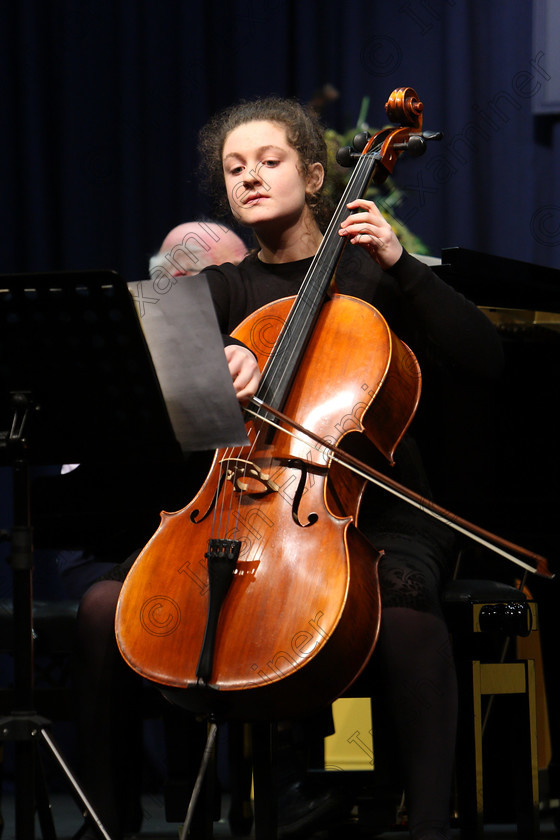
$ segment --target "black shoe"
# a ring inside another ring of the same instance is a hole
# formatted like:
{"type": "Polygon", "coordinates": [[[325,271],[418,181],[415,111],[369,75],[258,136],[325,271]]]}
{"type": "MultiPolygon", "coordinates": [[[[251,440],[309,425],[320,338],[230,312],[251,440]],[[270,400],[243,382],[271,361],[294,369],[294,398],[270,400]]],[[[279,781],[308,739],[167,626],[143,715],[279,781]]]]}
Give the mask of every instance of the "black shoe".
{"type": "Polygon", "coordinates": [[[322,789],[305,781],[294,783],[281,792],[278,799],[278,837],[282,839],[308,837],[318,831],[332,826],[334,822],[348,816],[352,808],[353,803],[349,796],[335,789],[329,788],[322,789]]]}

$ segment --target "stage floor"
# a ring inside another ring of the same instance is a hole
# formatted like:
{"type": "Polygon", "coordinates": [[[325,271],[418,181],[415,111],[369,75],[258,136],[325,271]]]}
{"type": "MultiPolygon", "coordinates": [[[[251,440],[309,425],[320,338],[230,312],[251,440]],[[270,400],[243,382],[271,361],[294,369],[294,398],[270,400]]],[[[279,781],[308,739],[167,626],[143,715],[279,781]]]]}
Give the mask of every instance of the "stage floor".
{"type": "MultiPolygon", "coordinates": [[[[162,797],[146,795],[143,800],[144,824],[141,833],[134,836],[140,840],[176,840],[180,835],[180,825],[176,823],[168,823],[165,819],[163,801],[162,797]]],[[[57,840],[70,840],[82,824],[82,818],[78,807],[71,797],[64,794],[53,794],[51,798],[51,807],[57,840]]],[[[16,840],[13,795],[9,793],[2,796],[2,812],[4,819],[4,829],[1,836],[2,840],[16,840]]],[[[490,824],[485,828],[485,838],[497,840],[519,840],[515,825],[490,824]]],[[[367,837],[346,827],[328,832],[323,831],[312,836],[318,840],[348,840],[353,837],[367,837]]],[[[541,839],[558,837],[559,833],[551,816],[547,814],[541,818],[541,839]]],[[[214,838],[232,838],[226,818],[224,819],[214,824],[214,838]]],[[[407,835],[406,831],[392,831],[376,836],[376,840],[405,840],[407,835]]],[[[40,829],[37,822],[36,839],[41,839],[40,829]]],[[[459,831],[455,828],[452,833],[453,838],[459,838],[459,831]]],[[[248,839],[255,837],[252,832],[248,839]]],[[[227,806],[223,811],[227,813],[227,806]]]]}

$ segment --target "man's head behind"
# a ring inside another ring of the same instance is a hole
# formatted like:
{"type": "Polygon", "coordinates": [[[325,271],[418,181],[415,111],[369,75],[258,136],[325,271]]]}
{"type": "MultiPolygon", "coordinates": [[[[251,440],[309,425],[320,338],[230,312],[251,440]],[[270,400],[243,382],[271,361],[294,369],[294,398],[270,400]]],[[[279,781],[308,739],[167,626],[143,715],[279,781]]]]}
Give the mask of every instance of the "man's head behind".
{"type": "Polygon", "coordinates": [[[223,225],[213,222],[198,221],[180,224],[171,230],[166,236],[161,246],[159,253],[151,258],[149,266],[151,278],[155,278],[163,273],[169,276],[196,274],[209,265],[218,265],[225,262],[238,263],[247,255],[247,248],[241,239],[232,231],[223,225]]]}

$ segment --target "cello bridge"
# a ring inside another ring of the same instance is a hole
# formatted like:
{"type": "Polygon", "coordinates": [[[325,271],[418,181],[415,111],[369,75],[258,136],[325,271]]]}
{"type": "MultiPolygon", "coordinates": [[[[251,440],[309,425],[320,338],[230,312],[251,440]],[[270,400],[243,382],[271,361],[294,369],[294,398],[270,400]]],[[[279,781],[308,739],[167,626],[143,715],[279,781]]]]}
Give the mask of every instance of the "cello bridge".
{"type": "Polygon", "coordinates": [[[279,486],[271,479],[269,474],[264,472],[259,466],[249,460],[238,458],[227,458],[220,461],[225,469],[225,478],[233,483],[234,489],[241,492],[263,493],[276,492],[279,490],[279,486]]]}

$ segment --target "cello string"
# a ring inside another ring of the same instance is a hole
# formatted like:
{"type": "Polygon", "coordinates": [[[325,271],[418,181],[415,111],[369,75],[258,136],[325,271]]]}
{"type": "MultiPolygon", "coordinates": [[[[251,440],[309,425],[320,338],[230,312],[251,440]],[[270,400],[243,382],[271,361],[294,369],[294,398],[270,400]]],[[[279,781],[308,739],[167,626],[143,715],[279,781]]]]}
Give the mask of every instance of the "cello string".
{"type": "MultiPolygon", "coordinates": [[[[347,185],[336,209],[326,229],[322,246],[314,256],[299,293],[278,339],[272,355],[265,370],[257,393],[263,404],[275,403],[288,386],[302,348],[302,342],[311,331],[310,313],[318,313],[321,304],[325,297],[328,287],[323,278],[327,276],[329,285],[333,271],[332,261],[338,250],[342,251],[347,242],[336,235],[342,214],[347,211],[346,204],[357,194],[363,194],[371,178],[376,161],[373,154],[369,153],[360,156],[354,170],[352,179],[347,185]],[[331,263],[327,272],[322,263],[331,263]]],[[[217,505],[214,511],[214,524],[218,519],[221,533],[225,535],[231,523],[231,517],[235,516],[234,534],[238,531],[241,507],[245,492],[239,481],[251,466],[248,462],[242,469],[234,465],[232,478],[237,494],[236,514],[231,503],[226,507],[226,477],[218,516],[217,505]]],[[[256,419],[261,421],[261,426],[258,430],[253,422],[255,437],[246,456],[247,463],[254,451],[262,431],[262,420],[270,425],[265,408],[259,408],[257,412],[250,412],[256,419]]],[[[231,459],[236,454],[232,449],[231,459]]],[[[242,455],[242,447],[237,454],[242,455]]],[[[228,470],[227,464],[222,467],[228,470]]]]}
{"type": "MultiPolygon", "coordinates": [[[[273,404],[280,401],[288,386],[303,348],[302,343],[309,334],[331,282],[334,268],[334,256],[339,256],[347,242],[336,235],[341,217],[347,210],[346,204],[355,196],[363,194],[372,176],[374,167],[377,162],[376,151],[360,155],[351,177],[324,234],[322,245],[314,256],[302,284],[300,291],[281,331],[272,355],[264,371],[257,393],[263,404],[273,404]],[[328,272],[324,267],[328,262],[328,272]]],[[[230,516],[235,516],[235,535],[239,526],[240,513],[245,491],[240,485],[240,478],[246,474],[251,465],[247,462],[242,469],[233,464],[233,485],[238,490],[237,497],[236,515],[231,501],[226,511],[226,480],[224,484],[219,516],[220,531],[225,535],[230,525],[230,516]]],[[[247,453],[248,462],[254,451],[262,430],[262,421],[269,422],[265,408],[250,413],[261,423],[260,429],[256,429],[254,421],[255,438],[247,453]]],[[[214,509],[214,524],[218,518],[218,510],[214,509]]],[[[242,455],[242,447],[237,452],[242,455]]]]}
{"type": "MultiPolygon", "coordinates": [[[[224,496],[223,491],[225,484],[225,480],[222,480],[225,468],[222,457],[219,463],[218,479],[215,492],[216,496],[212,518],[212,525],[210,531],[210,540],[215,539],[216,535],[220,533],[219,529],[217,529],[217,515],[218,509],[220,506],[220,513],[219,520],[221,524],[223,519],[224,503],[224,496]],[[222,497],[221,501],[218,500],[217,495],[220,489],[222,488],[221,493],[222,497]]],[[[226,448],[225,453],[227,454],[228,450],[226,448]]]]}
{"type": "Polygon", "coordinates": [[[212,532],[215,538],[226,538],[232,513],[231,494],[229,493],[228,480],[228,460],[240,452],[242,448],[231,447],[223,451],[225,452],[220,462],[220,479],[218,487],[221,487],[220,493],[221,497],[220,501],[215,506],[212,532]],[[226,496],[231,499],[226,508],[226,496]],[[217,518],[219,520],[217,528],[216,523],[217,518]],[[219,507],[219,518],[217,513],[219,507]]]}
{"type": "MultiPolygon", "coordinates": [[[[273,353],[265,370],[257,393],[264,404],[274,404],[287,389],[303,348],[302,343],[309,334],[332,280],[336,266],[333,258],[339,257],[346,244],[346,239],[341,240],[337,233],[343,214],[348,212],[347,205],[354,197],[363,195],[372,177],[379,158],[379,153],[382,143],[359,156],[350,179],[326,228],[321,246],[314,256],[295,301],[277,341],[273,353]]],[[[244,490],[239,484],[241,474],[234,465],[233,483],[238,490],[236,519],[234,532],[237,533],[244,490]]],[[[233,509],[231,503],[227,511],[226,527],[223,529],[225,513],[225,489],[220,509],[220,527],[227,533],[233,509]]],[[[266,415],[266,409],[258,410],[253,416],[272,425],[266,415]]],[[[258,429],[248,453],[247,462],[253,453],[260,434],[258,429]]],[[[243,469],[246,477],[249,463],[243,469]]]]}
{"type": "Polygon", "coordinates": [[[373,175],[374,167],[378,161],[377,150],[359,156],[350,180],[325,231],[322,244],[313,259],[275,347],[273,357],[264,373],[259,392],[265,404],[274,405],[276,401],[269,394],[283,391],[288,385],[301,348],[301,340],[308,334],[310,325],[309,321],[310,313],[316,313],[326,294],[332,279],[334,266],[330,264],[327,271],[323,263],[330,263],[339,248],[341,252],[347,243],[336,235],[342,216],[348,212],[346,206],[352,198],[363,195],[373,175]],[[324,278],[328,278],[328,285],[324,283],[324,278]]]}
{"type": "Polygon", "coordinates": [[[253,428],[255,432],[254,439],[250,444],[248,451],[244,453],[244,447],[232,447],[225,449],[220,461],[218,487],[222,486],[220,503],[217,499],[213,514],[213,520],[211,532],[211,538],[217,535],[226,538],[231,525],[232,518],[234,521],[232,539],[236,539],[238,533],[241,507],[245,491],[239,483],[239,478],[247,475],[249,460],[255,449],[261,430],[257,430],[253,421],[253,428]],[[242,459],[244,462],[243,471],[239,474],[234,465],[231,478],[228,480],[228,460],[236,458],[241,460],[240,455],[247,455],[242,459]],[[234,490],[238,489],[236,504],[232,503],[233,491],[227,493],[231,489],[227,485],[230,479],[234,490]],[[230,500],[226,507],[226,494],[230,500]],[[222,484],[221,477],[225,474],[222,484]]]}
{"type": "MultiPolygon", "coordinates": [[[[234,531],[235,538],[237,538],[239,526],[239,522],[241,515],[241,508],[245,492],[244,488],[238,485],[239,491],[237,497],[234,531]]],[[[255,450],[260,433],[260,430],[258,431],[254,428],[255,434],[254,440],[250,444],[247,454],[246,452],[247,458],[244,458],[244,461],[248,462],[250,458],[255,450]]],[[[247,477],[247,463],[245,463],[243,470],[243,475],[247,477]]],[[[243,449],[239,448],[239,453],[243,454],[243,449]]]]}

